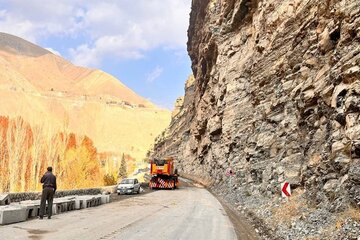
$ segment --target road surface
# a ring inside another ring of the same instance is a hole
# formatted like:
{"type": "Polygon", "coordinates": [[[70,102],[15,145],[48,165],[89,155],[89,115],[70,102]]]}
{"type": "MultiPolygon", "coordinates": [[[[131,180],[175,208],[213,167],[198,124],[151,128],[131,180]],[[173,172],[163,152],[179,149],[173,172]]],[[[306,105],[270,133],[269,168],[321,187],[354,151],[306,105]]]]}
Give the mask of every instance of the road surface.
{"type": "Polygon", "coordinates": [[[174,190],[160,190],[151,192],[147,194],[142,194],[116,202],[93,208],[69,212],[54,216],[49,220],[44,218],[43,220],[37,219],[10,225],[0,226],[0,239],[31,239],[35,240],[48,239],[54,240],[58,239],[71,240],[80,239],[93,240],[120,239],[140,239],[173,240],[177,239],[192,240],[228,240],[237,239],[234,228],[225,211],[217,199],[205,189],[201,187],[189,186],[174,190]]]}

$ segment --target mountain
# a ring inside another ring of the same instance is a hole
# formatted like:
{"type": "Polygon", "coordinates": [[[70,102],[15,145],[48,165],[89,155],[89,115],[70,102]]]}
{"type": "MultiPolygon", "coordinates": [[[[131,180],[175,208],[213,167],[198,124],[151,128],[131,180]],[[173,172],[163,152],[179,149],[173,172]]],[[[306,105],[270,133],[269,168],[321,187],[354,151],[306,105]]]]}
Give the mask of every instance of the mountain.
{"type": "Polygon", "coordinates": [[[21,38],[5,33],[0,33],[0,116],[7,116],[12,117],[21,116],[32,125],[36,125],[54,131],[65,128],[70,131],[80,135],[86,135],[92,139],[96,148],[100,152],[108,152],[116,156],[125,153],[139,160],[143,159],[154,138],[169,124],[171,113],[167,110],[158,108],[152,103],[137,94],[114,77],[100,70],[92,69],[76,66],[59,56],[21,38]]]}
{"type": "Polygon", "coordinates": [[[240,212],[248,216],[265,239],[356,239],[360,234],[360,73],[360,9],[358,0],[336,1],[294,1],[272,0],[267,1],[243,0],[193,0],[188,33],[188,49],[195,80],[187,82],[185,96],[178,104],[170,126],[157,140],[153,153],[155,157],[176,156],[178,169],[182,176],[192,178],[206,185],[240,212]],[[286,182],[290,184],[292,196],[287,199],[281,196],[282,185],[286,182]],[[226,174],[230,169],[234,172],[234,177],[226,174]]]}
{"type": "MultiPolygon", "coordinates": [[[[85,95],[101,97],[101,96],[120,101],[126,101],[132,104],[139,105],[151,106],[152,104],[128,88],[117,79],[110,75],[102,71],[75,66],[64,59],[44,49],[22,39],[5,33],[0,33],[0,51],[2,59],[2,72],[14,71],[20,74],[37,90],[43,92],[49,91],[60,92],[70,95],[85,95]]],[[[11,75],[1,80],[3,81],[10,81],[11,75]]],[[[18,87],[23,87],[22,82],[18,87]]]]}

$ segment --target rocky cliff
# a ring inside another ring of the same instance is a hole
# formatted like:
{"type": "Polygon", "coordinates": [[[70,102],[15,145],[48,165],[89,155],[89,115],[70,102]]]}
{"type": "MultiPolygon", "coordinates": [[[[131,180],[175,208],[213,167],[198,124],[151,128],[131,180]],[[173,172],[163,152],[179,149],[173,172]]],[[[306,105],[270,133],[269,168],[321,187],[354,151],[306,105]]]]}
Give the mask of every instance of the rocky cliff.
{"type": "Polygon", "coordinates": [[[355,239],[360,235],[360,19],[360,2],[356,0],[271,0],[267,1],[253,0],[193,0],[190,20],[188,48],[195,80],[187,85],[183,105],[174,117],[168,129],[159,137],[153,155],[173,155],[177,158],[180,171],[191,175],[212,187],[215,191],[254,219],[262,219],[272,238],[297,239],[355,239]],[[290,181],[293,194],[288,202],[280,197],[280,183],[290,181]],[[224,174],[228,167],[236,173],[232,180],[224,174]]]}

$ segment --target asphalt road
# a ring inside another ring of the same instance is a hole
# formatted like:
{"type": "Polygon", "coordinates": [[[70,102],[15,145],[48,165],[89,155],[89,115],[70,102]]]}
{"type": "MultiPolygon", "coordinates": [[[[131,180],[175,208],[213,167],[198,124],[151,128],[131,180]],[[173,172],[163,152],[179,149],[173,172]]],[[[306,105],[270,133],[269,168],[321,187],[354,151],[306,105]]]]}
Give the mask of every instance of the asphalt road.
{"type": "Polygon", "coordinates": [[[117,239],[143,239],[170,240],[181,239],[188,240],[192,239],[201,240],[228,240],[237,239],[234,227],[227,215],[223,207],[215,197],[205,189],[200,186],[184,186],[175,190],[163,190],[153,191],[149,193],[137,195],[97,207],[55,215],[51,220],[45,219],[42,220],[36,219],[25,222],[4,226],[0,226],[0,239],[33,239],[38,240],[45,239],[49,239],[53,240],[58,239],[73,240],[78,239],[94,240],[117,239]]]}

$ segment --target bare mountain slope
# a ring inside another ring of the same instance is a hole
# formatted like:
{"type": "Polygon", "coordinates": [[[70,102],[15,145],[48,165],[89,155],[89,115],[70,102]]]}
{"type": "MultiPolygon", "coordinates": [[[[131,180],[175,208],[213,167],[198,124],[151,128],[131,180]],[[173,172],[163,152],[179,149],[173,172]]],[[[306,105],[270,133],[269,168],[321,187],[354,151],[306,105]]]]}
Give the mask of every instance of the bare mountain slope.
{"type": "Polygon", "coordinates": [[[135,104],[141,104],[147,106],[153,106],[150,102],[139,96],[112,76],[102,71],[79,67],[74,65],[62,58],[48,51],[22,39],[5,33],[0,33],[0,54],[6,62],[2,67],[8,68],[1,70],[6,70],[12,67],[16,71],[21,74],[39,91],[60,91],[65,93],[78,95],[105,96],[114,98],[118,101],[126,101],[135,104]]]}
{"type": "Polygon", "coordinates": [[[0,32],[0,48],[1,50],[10,51],[11,53],[26,56],[32,57],[36,57],[51,53],[51,52],[25,40],[16,36],[5,33],[0,32]]]}
{"type": "Polygon", "coordinates": [[[44,49],[18,37],[4,33],[0,33],[0,115],[13,117],[21,116],[33,125],[39,125],[54,131],[65,128],[78,134],[89,135],[100,152],[111,152],[115,155],[125,153],[139,159],[144,157],[154,138],[159,133],[166,127],[170,120],[170,111],[160,109],[127,87],[114,77],[102,71],[75,66],[66,60],[44,49]]]}

